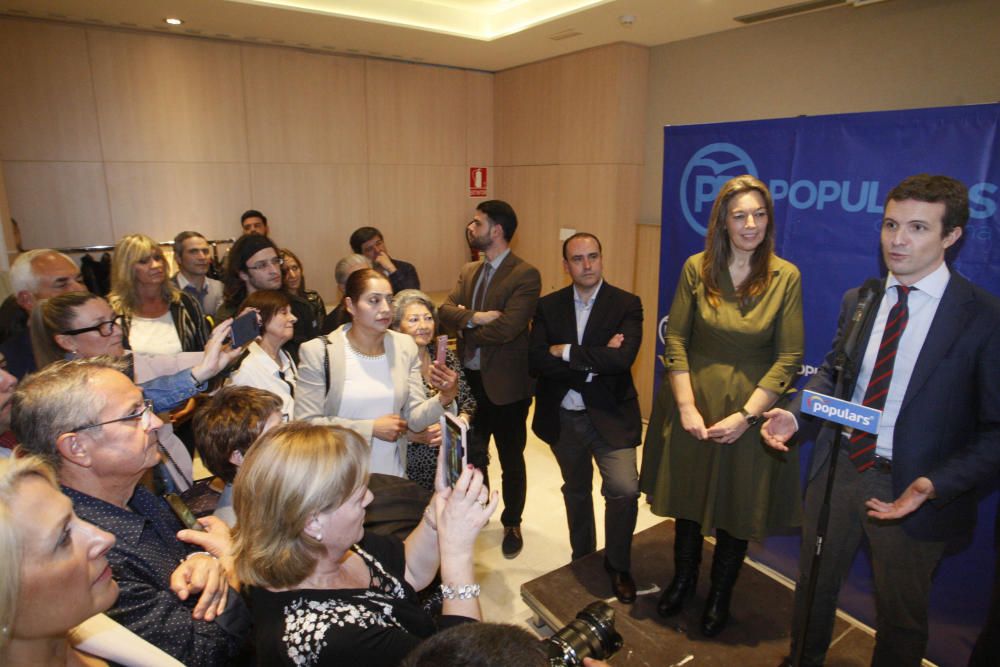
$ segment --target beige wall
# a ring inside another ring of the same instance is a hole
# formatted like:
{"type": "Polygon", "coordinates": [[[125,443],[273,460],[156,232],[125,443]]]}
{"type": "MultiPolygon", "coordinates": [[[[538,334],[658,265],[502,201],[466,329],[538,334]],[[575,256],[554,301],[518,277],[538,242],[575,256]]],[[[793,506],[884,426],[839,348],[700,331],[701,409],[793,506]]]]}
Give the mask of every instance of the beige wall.
{"type": "MultiPolygon", "coordinates": [[[[986,103],[1000,100],[1000,39],[996,38],[1000,20],[1000,3],[993,0],[897,0],[860,8],[844,7],[656,47],[650,50],[649,91],[640,212],[642,224],[660,226],[664,125],[704,123],[824,114],[986,103]]],[[[652,348],[646,348],[636,370],[645,415],[651,399],[647,377],[653,370],[652,348]]],[[[651,342],[655,334],[657,291],[643,292],[646,309],[646,339],[651,342]]],[[[658,281],[658,256],[649,263],[636,263],[636,284],[658,281]]],[[[651,240],[659,235],[644,227],[644,236],[651,240]]]]}
{"type": "Polygon", "coordinates": [[[334,301],[333,264],[350,250],[346,239],[354,228],[369,224],[381,228],[392,253],[417,265],[425,289],[449,289],[467,252],[462,227],[477,202],[468,196],[468,167],[493,164],[493,74],[446,68],[309,53],[305,51],[0,18],[0,161],[11,213],[19,222],[26,247],[110,244],[126,233],[140,231],[165,241],[184,229],[197,229],[211,238],[228,238],[239,234],[239,214],[254,207],[269,215],[274,240],[293,249],[306,264],[308,284],[334,301]]]}
{"type": "Polygon", "coordinates": [[[497,73],[495,81],[495,138],[497,173],[496,195],[512,203],[520,217],[514,249],[541,270],[544,294],[569,283],[562,270],[560,228],[594,233],[602,240],[607,280],[630,291],[633,286],[632,258],[634,254],[647,89],[648,48],[617,43],[497,73]]]}

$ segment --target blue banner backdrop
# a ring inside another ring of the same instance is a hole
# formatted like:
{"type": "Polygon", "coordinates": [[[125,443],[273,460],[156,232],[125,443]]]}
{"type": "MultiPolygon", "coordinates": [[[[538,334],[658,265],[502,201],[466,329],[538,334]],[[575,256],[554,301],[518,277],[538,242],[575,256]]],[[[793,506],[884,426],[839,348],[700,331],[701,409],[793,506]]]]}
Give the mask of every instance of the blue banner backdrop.
{"type": "MultiPolygon", "coordinates": [[[[777,253],[801,269],[806,331],[806,353],[799,385],[814,372],[831,345],[842,293],[871,277],[886,274],[879,252],[879,231],[886,192],[908,175],[925,172],[950,175],[969,185],[971,217],[951,268],[994,293],[1000,295],[1000,131],[1000,104],[668,127],[664,128],[664,166],[658,355],[662,354],[665,321],[684,260],[704,248],[705,225],[720,185],[735,175],[751,173],[768,184],[774,198],[777,253]]],[[[970,545],[964,545],[946,558],[936,576],[931,606],[931,640],[927,657],[940,665],[964,665],[985,616],[994,569],[993,528],[998,496],[994,488],[983,492],[977,531],[970,545]]],[[[871,575],[867,554],[860,554],[839,599],[841,608],[874,627],[871,575]]],[[[797,580],[799,537],[774,537],[750,548],[752,557],[797,580]]],[[[811,440],[804,442],[802,456],[803,474],[811,453],[811,440]]],[[[664,368],[656,364],[657,387],[664,368]]]]}

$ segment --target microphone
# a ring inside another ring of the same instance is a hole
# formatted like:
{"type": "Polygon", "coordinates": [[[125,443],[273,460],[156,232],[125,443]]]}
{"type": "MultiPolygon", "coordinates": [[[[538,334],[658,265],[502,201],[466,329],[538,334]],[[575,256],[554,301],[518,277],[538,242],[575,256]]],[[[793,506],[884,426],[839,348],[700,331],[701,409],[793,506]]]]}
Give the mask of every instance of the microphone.
{"type": "Polygon", "coordinates": [[[881,296],[883,281],[877,278],[871,278],[864,283],[859,292],[859,299],[853,314],[848,323],[843,341],[842,352],[845,358],[855,350],[859,336],[863,328],[863,322],[867,320],[869,312],[872,306],[881,296]]]}

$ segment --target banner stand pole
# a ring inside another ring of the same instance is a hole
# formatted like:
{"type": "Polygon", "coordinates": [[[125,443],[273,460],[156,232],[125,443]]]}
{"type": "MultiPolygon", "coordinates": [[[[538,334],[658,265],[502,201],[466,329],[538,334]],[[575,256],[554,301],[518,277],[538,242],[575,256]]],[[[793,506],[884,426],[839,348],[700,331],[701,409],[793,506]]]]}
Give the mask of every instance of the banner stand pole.
{"type": "MultiPolygon", "coordinates": [[[[833,489],[842,440],[846,434],[846,425],[839,424],[831,448],[824,496],[817,521],[815,546],[810,564],[804,599],[804,616],[801,620],[800,628],[794,640],[795,651],[792,660],[793,667],[801,667],[813,604],[818,581],[829,521],[833,489]]],[[[849,388],[855,381],[854,374],[857,364],[852,361],[848,352],[848,346],[855,346],[876,312],[879,293],[879,281],[874,279],[865,283],[859,294],[859,304],[864,302],[866,290],[872,290],[874,294],[867,306],[859,305],[860,316],[851,322],[839,342],[839,349],[834,359],[834,368],[838,376],[833,395],[838,398],[844,396],[845,388],[849,388]]]]}

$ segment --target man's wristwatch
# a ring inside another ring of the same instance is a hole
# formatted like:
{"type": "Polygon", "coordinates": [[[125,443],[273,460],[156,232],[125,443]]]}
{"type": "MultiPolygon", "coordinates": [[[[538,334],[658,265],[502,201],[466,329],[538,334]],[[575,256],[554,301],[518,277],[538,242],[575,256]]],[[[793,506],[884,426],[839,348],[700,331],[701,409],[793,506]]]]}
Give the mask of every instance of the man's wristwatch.
{"type": "Polygon", "coordinates": [[[743,408],[739,408],[739,412],[744,418],[748,426],[752,427],[758,424],[762,419],[762,417],[758,415],[753,415],[743,408]]]}

